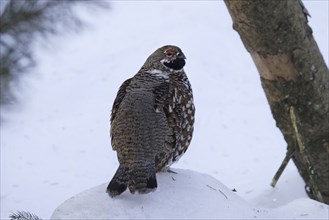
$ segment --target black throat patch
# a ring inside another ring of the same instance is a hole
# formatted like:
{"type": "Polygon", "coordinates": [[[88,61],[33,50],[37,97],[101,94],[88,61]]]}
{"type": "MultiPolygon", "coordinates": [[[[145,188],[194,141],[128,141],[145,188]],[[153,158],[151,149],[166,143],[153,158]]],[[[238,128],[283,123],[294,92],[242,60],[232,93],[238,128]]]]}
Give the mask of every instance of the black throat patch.
{"type": "Polygon", "coordinates": [[[169,62],[165,62],[163,63],[165,66],[174,70],[178,70],[182,69],[185,65],[185,60],[182,58],[178,58],[169,62]]]}

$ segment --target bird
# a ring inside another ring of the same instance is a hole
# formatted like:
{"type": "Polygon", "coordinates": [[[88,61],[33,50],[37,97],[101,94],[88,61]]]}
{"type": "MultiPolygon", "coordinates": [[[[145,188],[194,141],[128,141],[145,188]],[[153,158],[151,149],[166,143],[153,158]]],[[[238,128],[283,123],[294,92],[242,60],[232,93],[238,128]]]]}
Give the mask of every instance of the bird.
{"type": "Polygon", "coordinates": [[[140,69],[133,77],[128,79],[123,82],[118,91],[112,107],[110,122],[111,122],[110,133],[112,147],[117,153],[117,157],[119,162],[119,166],[108,186],[106,191],[110,197],[118,196],[128,188],[131,193],[145,194],[156,190],[157,186],[156,172],[168,171],[171,164],[178,161],[180,157],[184,154],[190,145],[194,129],[195,111],[192,88],[184,69],[186,57],[179,47],[172,45],[166,45],[156,50],[148,57],[143,65],[140,69]]]}

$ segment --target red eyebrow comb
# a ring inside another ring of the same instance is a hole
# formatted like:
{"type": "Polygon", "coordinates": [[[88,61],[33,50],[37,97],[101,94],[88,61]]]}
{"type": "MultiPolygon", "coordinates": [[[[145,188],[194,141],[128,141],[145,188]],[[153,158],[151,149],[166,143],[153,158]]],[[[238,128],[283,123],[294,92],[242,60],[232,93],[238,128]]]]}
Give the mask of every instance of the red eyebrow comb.
{"type": "Polygon", "coordinates": [[[171,48],[170,48],[166,50],[165,49],[165,53],[171,55],[175,54],[175,50],[171,48]]]}

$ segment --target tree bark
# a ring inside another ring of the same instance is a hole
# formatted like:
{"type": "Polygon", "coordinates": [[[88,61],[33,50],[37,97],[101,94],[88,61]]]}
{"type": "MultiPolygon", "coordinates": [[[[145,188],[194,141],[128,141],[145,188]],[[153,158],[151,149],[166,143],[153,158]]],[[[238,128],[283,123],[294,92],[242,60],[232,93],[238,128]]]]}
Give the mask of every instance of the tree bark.
{"type": "Polygon", "coordinates": [[[287,143],[287,149],[299,172],[306,184],[306,191],[310,197],[324,203],[329,204],[329,76],[329,72],[312,34],[312,30],[308,25],[307,17],[308,13],[300,0],[278,0],[274,1],[252,0],[224,0],[233,20],[233,27],[239,34],[247,50],[251,55],[260,75],[262,86],[264,90],[277,126],[281,131],[287,143]]]}

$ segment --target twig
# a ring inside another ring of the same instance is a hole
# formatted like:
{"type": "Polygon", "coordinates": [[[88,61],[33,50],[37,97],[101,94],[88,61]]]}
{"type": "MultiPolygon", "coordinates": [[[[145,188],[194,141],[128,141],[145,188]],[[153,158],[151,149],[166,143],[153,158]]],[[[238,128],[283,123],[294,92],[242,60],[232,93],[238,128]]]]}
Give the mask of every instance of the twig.
{"type": "Polygon", "coordinates": [[[276,184],[283,172],[289,162],[290,158],[291,159],[293,152],[292,153],[288,152],[290,151],[288,150],[285,157],[276,173],[275,174],[272,180],[271,185],[274,188],[276,184]]]}
{"type": "Polygon", "coordinates": [[[218,190],[227,200],[228,198],[219,188],[218,190]]]}
{"type": "Polygon", "coordinates": [[[208,187],[214,190],[215,191],[217,190],[209,185],[205,185],[208,187]]]}
{"type": "Polygon", "coordinates": [[[170,173],[176,174],[178,173],[174,171],[169,168],[168,168],[167,172],[170,173]]]}
{"type": "MultiPolygon", "coordinates": [[[[227,200],[228,198],[219,188],[218,190],[227,200]]],[[[215,191],[217,191],[215,188],[209,185],[205,185],[215,191]]]]}

